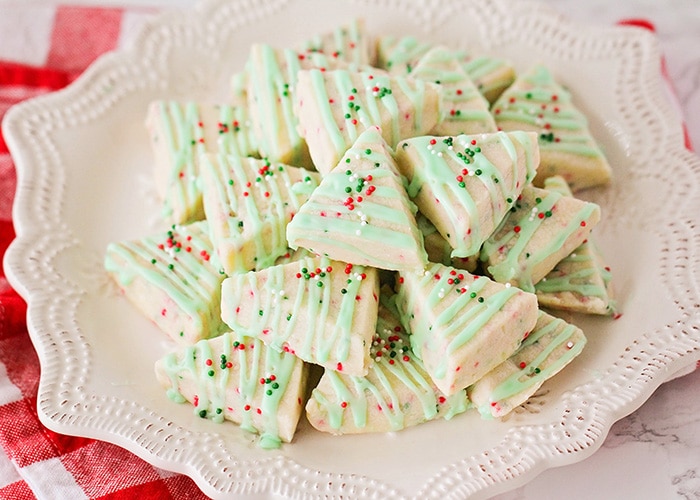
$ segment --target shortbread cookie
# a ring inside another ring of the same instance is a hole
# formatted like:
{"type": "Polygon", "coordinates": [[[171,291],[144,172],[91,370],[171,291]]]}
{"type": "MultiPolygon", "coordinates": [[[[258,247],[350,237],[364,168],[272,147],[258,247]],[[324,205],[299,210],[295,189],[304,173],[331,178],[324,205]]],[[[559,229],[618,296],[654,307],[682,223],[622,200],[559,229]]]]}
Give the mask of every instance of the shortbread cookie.
{"type": "Polygon", "coordinates": [[[488,273],[498,282],[508,283],[534,293],[534,285],[550,272],[559,262],[587,239],[592,229],[600,221],[600,209],[598,205],[554,192],[527,185],[514,206],[494,233],[484,242],[481,252],[481,260],[485,262],[488,273]]]}
{"type": "Polygon", "coordinates": [[[286,226],[319,183],[318,173],[270,161],[227,155],[209,155],[200,157],[205,214],[210,225],[211,237],[224,270],[228,274],[266,267],[273,264],[276,259],[287,252],[286,226]]]}
{"type": "Polygon", "coordinates": [[[422,213],[418,212],[416,216],[417,225],[423,236],[424,246],[430,262],[442,264],[471,272],[475,271],[479,263],[479,258],[478,254],[468,257],[451,257],[452,247],[443,236],[439,233],[435,227],[422,213]]]}
{"type": "Polygon", "coordinates": [[[606,159],[589,130],[587,118],[573,103],[570,93],[557,82],[547,68],[541,65],[537,65],[527,72],[519,76],[515,83],[500,97],[493,107],[493,113],[499,128],[506,131],[513,130],[524,130],[537,132],[542,156],[534,184],[541,187],[545,178],[555,175],[563,176],[573,191],[608,183],[611,177],[611,169],[606,159]]]}
{"type": "Polygon", "coordinates": [[[409,194],[421,211],[434,225],[453,248],[452,257],[469,257],[475,255],[483,242],[494,230],[514,203],[524,185],[534,177],[539,158],[536,135],[524,132],[500,133],[450,137],[415,137],[401,142],[396,149],[397,162],[401,171],[409,179],[409,194]]]}
{"type": "Polygon", "coordinates": [[[483,417],[488,419],[502,417],[524,402],[537,391],[545,381],[555,375],[581,353],[587,341],[583,333],[578,327],[540,311],[535,327],[515,353],[507,360],[486,374],[468,389],[469,397],[483,417]]]}
{"type": "Polygon", "coordinates": [[[201,339],[219,335],[226,328],[220,318],[220,287],[224,277],[208,233],[208,222],[203,221],[184,226],[174,225],[170,230],[135,240],[108,244],[105,259],[105,268],[127,298],[149,319],[174,340],[181,344],[192,344],[201,339]]]}
{"type": "Polygon", "coordinates": [[[306,139],[315,168],[322,173],[326,173],[336,166],[346,151],[357,139],[362,132],[372,126],[379,126],[386,142],[393,148],[401,139],[423,134],[432,129],[438,121],[440,114],[440,101],[439,86],[419,80],[388,76],[382,72],[353,72],[346,70],[326,71],[310,70],[299,72],[296,92],[297,104],[296,109],[302,136],[306,139]]]}
{"type": "Polygon", "coordinates": [[[259,340],[230,332],[226,332],[217,338],[205,340],[166,355],[156,362],[155,369],[158,380],[167,390],[167,396],[178,404],[187,401],[193,404],[195,415],[218,422],[228,420],[237,423],[243,429],[260,435],[259,445],[264,448],[278,448],[282,442],[291,442],[301,414],[305,397],[308,368],[301,360],[292,355],[269,348],[259,340]]]}
{"type": "Polygon", "coordinates": [[[303,69],[316,68],[326,69],[340,67],[343,63],[336,58],[317,52],[300,52],[289,49],[279,49],[266,44],[253,44],[246,64],[247,80],[247,94],[252,123],[262,157],[300,167],[312,168],[307,146],[298,130],[298,120],[293,108],[298,72],[303,69]]]}
{"type": "Polygon", "coordinates": [[[235,73],[231,76],[230,83],[230,103],[234,106],[247,106],[247,72],[245,69],[235,73]]]}
{"type": "MultiPolygon", "coordinates": [[[[535,291],[541,306],[553,309],[565,310],[590,314],[611,315],[616,313],[616,305],[613,297],[612,276],[609,268],[604,263],[602,255],[593,240],[589,238],[555,266],[544,278],[535,285],[535,291]]],[[[545,188],[551,191],[555,191],[567,196],[573,196],[563,177],[557,176],[544,180],[545,188]]]]}
{"type": "Polygon", "coordinates": [[[401,326],[396,312],[382,302],[379,307],[376,332],[372,341],[371,354],[372,360],[368,374],[364,377],[349,376],[327,369],[306,405],[306,417],[315,429],[334,434],[345,434],[396,431],[438,418],[449,418],[467,409],[466,392],[462,390],[449,397],[442,394],[433,383],[424,369],[421,361],[414,356],[410,349],[409,336],[401,326]]]}
{"type": "Polygon", "coordinates": [[[445,135],[476,134],[496,131],[496,125],[489,109],[489,104],[476,87],[457,60],[454,52],[442,46],[438,46],[433,48],[421,57],[411,74],[412,77],[441,85],[443,93],[443,103],[442,112],[439,123],[429,132],[434,135],[445,135]]]}
{"type": "Polygon", "coordinates": [[[369,350],[376,323],[378,303],[378,282],[376,269],[333,261],[324,257],[302,259],[296,262],[229,277],[222,284],[222,319],[232,330],[260,339],[273,348],[294,354],[307,361],[347,374],[365,375],[369,365],[369,350]]]}
{"type": "Polygon", "coordinates": [[[377,38],[376,48],[377,52],[377,67],[385,70],[392,74],[400,76],[405,76],[410,75],[420,59],[424,55],[434,46],[430,43],[421,41],[412,36],[398,37],[390,35],[385,35],[377,38]]]}
{"type": "Polygon", "coordinates": [[[300,47],[301,52],[319,52],[343,61],[356,67],[373,66],[376,58],[376,49],[365,28],[364,19],[353,19],[352,21],[329,32],[317,35],[305,41],[300,47]]]}
{"type": "Polygon", "coordinates": [[[504,59],[481,54],[478,54],[465,50],[456,51],[456,57],[464,70],[474,83],[479,91],[489,103],[493,103],[514,81],[516,77],[515,71],[511,63],[504,59]]]}
{"type": "Polygon", "coordinates": [[[217,105],[188,102],[166,101],[155,101],[149,105],[146,122],[155,159],[155,184],[164,205],[163,214],[167,221],[179,224],[204,219],[199,181],[199,172],[196,160],[203,152],[219,152],[244,156],[257,155],[257,146],[252,133],[246,106],[217,105]]]}
{"type": "MultiPolygon", "coordinates": [[[[476,86],[479,91],[489,103],[493,103],[515,80],[515,72],[513,66],[506,60],[465,50],[458,50],[454,52],[455,58],[476,86]]],[[[393,36],[380,36],[377,41],[377,66],[388,71],[392,74],[403,76],[411,75],[421,58],[435,46],[431,43],[419,40],[412,36],[399,37],[393,36]]]]}
{"type": "Polygon", "coordinates": [[[332,259],[384,269],[422,271],[427,263],[427,256],[423,247],[423,241],[412,211],[413,204],[409,200],[389,147],[377,127],[371,127],[361,134],[336,167],[324,176],[320,184],[287,227],[287,238],[291,248],[304,247],[315,253],[328,256],[332,259]]]}
{"type": "Polygon", "coordinates": [[[497,283],[492,280],[439,264],[433,264],[423,275],[399,272],[397,304],[403,322],[411,332],[411,343],[413,351],[421,360],[436,385],[443,393],[450,395],[472,384],[514,353],[523,339],[533,328],[537,319],[537,303],[536,296],[514,287],[497,283]]]}

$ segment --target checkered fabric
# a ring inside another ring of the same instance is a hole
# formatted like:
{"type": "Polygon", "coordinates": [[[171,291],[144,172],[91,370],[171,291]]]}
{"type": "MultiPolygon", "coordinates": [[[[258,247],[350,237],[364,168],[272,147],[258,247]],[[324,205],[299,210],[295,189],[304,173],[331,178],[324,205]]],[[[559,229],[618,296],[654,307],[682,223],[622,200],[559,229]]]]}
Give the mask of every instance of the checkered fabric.
{"type": "MultiPolygon", "coordinates": [[[[25,303],[8,284],[2,271],[0,275],[0,499],[61,499],[206,498],[190,478],[154,467],[120,447],[100,441],[58,434],[45,428],[38,419],[36,398],[40,371],[38,359],[27,332],[25,303]]],[[[72,81],[99,55],[127,44],[134,36],[142,23],[154,14],[153,10],[91,8],[66,6],[50,7],[27,4],[0,7],[0,119],[12,104],[64,87],[72,81]]],[[[16,185],[15,170],[5,142],[0,135],[0,257],[14,237],[10,211],[16,185]]]]}

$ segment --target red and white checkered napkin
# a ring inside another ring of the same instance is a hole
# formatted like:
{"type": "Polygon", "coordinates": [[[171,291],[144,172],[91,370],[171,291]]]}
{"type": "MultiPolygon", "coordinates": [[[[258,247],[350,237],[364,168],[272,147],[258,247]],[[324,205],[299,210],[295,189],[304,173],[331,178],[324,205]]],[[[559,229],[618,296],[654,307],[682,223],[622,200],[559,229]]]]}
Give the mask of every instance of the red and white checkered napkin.
{"type": "MultiPolygon", "coordinates": [[[[37,392],[40,370],[37,356],[27,332],[25,303],[7,283],[4,272],[0,271],[0,499],[53,499],[108,498],[112,499],[153,498],[206,498],[190,478],[156,468],[120,447],[96,440],[60,435],[45,428],[39,421],[37,413],[37,392]]],[[[25,99],[58,89],[70,83],[101,53],[118,48],[132,39],[138,28],[154,12],[149,10],[60,7],[17,5],[0,9],[0,120],[10,106],[25,99]]],[[[15,170],[4,140],[0,135],[0,258],[14,237],[10,211],[16,185],[15,170]]]]}
{"type": "MultiPolygon", "coordinates": [[[[37,390],[40,370],[37,357],[28,335],[25,319],[26,307],[22,299],[11,289],[0,269],[0,499],[9,499],[150,498],[205,498],[190,478],[155,468],[122,448],[96,440],[60,435],[45,428],[39,421],[36,409],[37,390]]],[[[3,7],[0,17],[0,119],[10,106],[25,99],[58,89],[68,84],[100,54],[128,43],[144,20],[153,15],[153,11],[140,9],[109,9],[24,5],[15,7],[3,7]]],[[[11,206],[16,184],[15,170],[4,140],[0,137],[0,258],[14,237],[11,215],[11,206]]]]}

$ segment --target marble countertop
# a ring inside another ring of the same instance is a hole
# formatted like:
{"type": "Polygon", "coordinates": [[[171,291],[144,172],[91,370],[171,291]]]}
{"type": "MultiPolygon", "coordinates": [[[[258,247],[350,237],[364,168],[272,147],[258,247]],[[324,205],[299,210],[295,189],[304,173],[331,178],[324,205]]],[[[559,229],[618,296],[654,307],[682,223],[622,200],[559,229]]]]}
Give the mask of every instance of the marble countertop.
{"type": "MultiPolygon", "coordinates": [[[[663,384],[640,409],[614,424],[601,448],[589,458],[575,464],[548,470],[523,487],[495,497],[501,500],[567,498],[571,500],[609,498],[700,499],[700,369],[692,373],[663,384]]],[[[542,0],[575,21],[586,24],[613,24],[623,18],[645,18],[655,24],[670,76],[687,123],[691,141],[700,151],[700,2],[696,0],[625,0],[614,2],[607,0],[542,0]]],[[[47,4],[64,3],[121,6],[189,7],[196,0],[42,0],[47,4]]],[[[0,0],[0,7],[4,4],[13,0],[0,0]]]]}

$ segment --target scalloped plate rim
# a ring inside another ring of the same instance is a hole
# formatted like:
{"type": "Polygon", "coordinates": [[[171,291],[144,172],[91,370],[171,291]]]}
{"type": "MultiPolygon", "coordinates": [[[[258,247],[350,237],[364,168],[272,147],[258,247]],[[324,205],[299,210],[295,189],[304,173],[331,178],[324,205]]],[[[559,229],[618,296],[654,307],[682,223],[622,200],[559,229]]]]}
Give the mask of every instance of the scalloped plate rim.
{"type": "MultiPolygon", "coordinates": [[[[23,139],[19,121],[37,107],[61,103],[64,95],[73,95],[89,85],[92,76],[135,56],[138,47],[148,41],[149,37],[143,35],[145,28],[141,35],[137,36],[138,44],[129,50],[103,56],[72,84],[65,89],[24,102],[9,110],[3,123],[3,131],[17,165],[18,175],[18,189],[31,184],[25,177],[25,173],[35,173],[32,161],[22,145],[23,139]]],[[[42,316],[33,303],[35,299],[33,290],[40,283],[22,276],[22,272],[15,273],[15,268],[22,269],[20,251],[32,242],[32,231],[22,223],[16,228],[17,238],[12,244],[5,257],[4,263],[8,281],[28,302],[28,324],[30,336],[40,355],[42,363],[55,354],[44,345],[34,318],[42,316]]],[[[221,493],[188,465],[163,459],[140,444],[122,435],[111,435],[113,442],[124,447],[157,466],[191,475],[201,488],[213,496],[221,493]]],[[[604,434],[591,445],[574,454],[570,454],[568,463],[576,462],[594,453],[615,421],[638,408],[665,379],[655,377],[644,392],[644,396],[615,407],[613,420],[605,422],[604,434]]],[[[74,429],[54,419],[40,406],[39,416],[43,424],[57,432],[66,432],[109,441],[99,429],[77,425],[74,429]]],[[[536,462],[532,467],[508,482],[497,483],[490,491],[497,489],[505,490],[527,481],[543,470],[564,463],[560,458],[548,457],[536,462]]],[[[688,157],[690,162],[698,160],[682,148],[682,131],[679,123],[666,123],[671,129],[676,128],[677,132],[670,141],[671,146],[680,157],[688,157]]],[[[691,355],[680,356],[664,365],[670,373],[697,362],[700,358],[700,350],[691,355]]],[[[191,23],[197,24],[206,20],[205,16],[224,2],[220,0],[213,0],[199,5],[195,11],[201,17],[191,23]]],[[[185,11],[181,13],[169,12],[148,23],[153,28],[176,19],[185,19],[185,11]]],[[[13,220],[17,221],[32,214],[20,213],[26,193],[18,193],[13,209],[13,220]]],[[[670,109],[670,105],[661,94],[658,83],[655,88],[651,83],[650,92],[670,109]]],[[[261,492],[283,491],[286,487],[264,481],[269,486],[261,492]]],[[[39,390],[40,396],[47,381],[42,377],[39,390]]],[[[551,15],[560,15],[552,10],[551,15]]]]}

